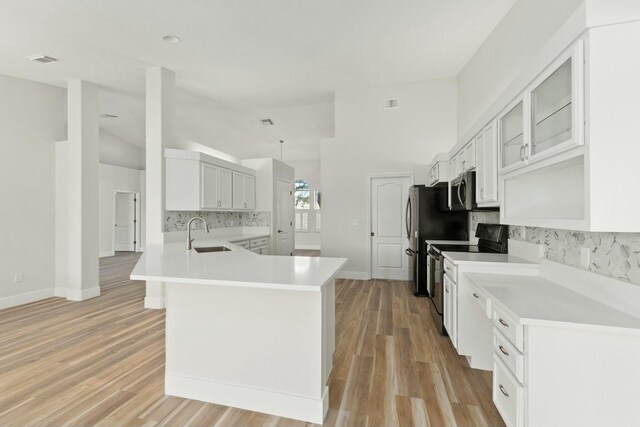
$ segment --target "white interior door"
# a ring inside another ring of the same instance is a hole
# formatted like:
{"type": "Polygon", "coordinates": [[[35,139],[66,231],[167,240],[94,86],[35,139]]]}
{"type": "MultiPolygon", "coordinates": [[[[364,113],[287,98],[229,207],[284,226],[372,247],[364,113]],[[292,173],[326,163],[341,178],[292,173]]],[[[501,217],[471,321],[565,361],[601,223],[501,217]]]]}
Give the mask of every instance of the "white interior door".
{"type": "Polygon", "coordinates": [[[135,226],[136,196],[134,193],[115,193],[115,214],[114,251],[135,251],[135,240],[136,230],[135,226]]]}
{"type": "Polygon", "coordinates": [[[410,177],[380,177],[371,179],[370,197],[371,203],[371,266],[372,278],[399,280],[409,280],[409,262],[410,258],[405,255],[405,250],[407,245],[406,230],[405,208],[412,180],[410,177]]]}
{"type": "Polygon", "coordinates": [[[294,239],[293,216],[294,205],[293,192],[293,183],[291,182],[278,179],[277,184],[277,195],[276,246],[276,254],[289,256],[293,255],[294,247],[294,239]]]}

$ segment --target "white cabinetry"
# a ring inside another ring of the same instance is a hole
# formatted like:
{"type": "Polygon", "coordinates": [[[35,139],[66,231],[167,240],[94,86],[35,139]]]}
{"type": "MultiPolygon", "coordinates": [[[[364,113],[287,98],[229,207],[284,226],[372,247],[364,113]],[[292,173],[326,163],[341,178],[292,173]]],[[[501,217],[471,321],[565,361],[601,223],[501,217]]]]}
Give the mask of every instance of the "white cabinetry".
{"type": "Polygon", "coordinates": [[[172,211],[187,211],[210,210],[214,211],[235,210],[250,210],[255,209],[255,171],[248,168],[206,155],[202,153],[179,150],[167,149],[165,153],[166,161],[166,180],[165,209],[172,211]],[[236,207],[236,196],[240,197],[239,201],[241,208],[236,207]],[[235,179],[236,174],[240,175],[242,179],[235,179]]]}
{"type": "Polygon", "coordinates": [[[239,172],[233,172],[233,206],[234,210],[251,210],[255,209],[255,177],[239,172]]]}
{"type": "Polygon", "coordinates": [[[451,341],[456,348],[457,346],[457,286],[455,282],[445,274],[443,277],[444,297],[444,305],[443,322],[451,341]]]}
{"type": "Polygon", "coordinates": [[[432,167],[429,169],[428,176],[428,181],[431,186],[444,182],[448,182],[450,177],[450,160],[436,160],[432,167]]]}
{"type": "Polygon", "coordinates": [[[455,154],[451,160],[451,167],[452,171],[450,179],[452,180],[464,173],[475,168],[476,166],[476,157],[475,140],[472,140],[468,143],[455,154]]]}
{"type": "Polygon", "coordinates": [[[230,170],[213,166],[202,162],[201,167],[201,209],[230,209],[232,205],[232,179],[230,170]]]}
{"type": "Polygon", "coordinates": [[[584,114],[584,42],[579,40],[556,59],[529,85],[519,97],[508,106],[498,117],[501,154],[501,173],[507,172],[551,156],[583,144],[584,114]]]}
{"type": "Polygon", "coordinates": [[[631,53],[640,43],[640,22],[625,23],[588,29],[584,36],[556,58],[523,92],[525,133],[519,154],[505,148],[506,139],[500,134],[502,160],[499,178],[499,191],[501,222],[507,224],[599,232],[640,232],[637,213],[640,209],[640,198],[631,196],[637,192],[640,128],[638,102],[640,90],[640,57],[631,53]]]}
{"type": "Polygon", "coordinates": [[[480,207],[491,207],[498,206],[498,176],[497,153],[497,143],[496,122],[494,121],[484,128],[475,138],[476,160],[476,201],[480,207]]]}
{"type": "Polygon", "coordinates": [[[269,255],[269,237],[264,237],[262,238],[252,239],[248,239],[236,241],[231,242],[241,247],[248,250],[261,255],[269,255]]]}

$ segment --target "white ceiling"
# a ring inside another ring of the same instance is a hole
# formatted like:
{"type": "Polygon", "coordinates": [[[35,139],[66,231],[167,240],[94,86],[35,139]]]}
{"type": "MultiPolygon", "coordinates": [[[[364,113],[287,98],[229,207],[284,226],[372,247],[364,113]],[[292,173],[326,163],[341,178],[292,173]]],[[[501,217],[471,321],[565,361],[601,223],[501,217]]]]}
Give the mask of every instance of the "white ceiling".
{"type": "Polygon", "coordinates": [[[144,69],[153,64],[175,70],[180,93],[177,109],[180,138],[199,138],[201,142],[240,157],[266,154],[281,137],[290,141],[292,153],[299,148],[301,157],[316,158],[314,153],[302,154],[322,137],[333,135],[333,92],[343,88],[407,82],[456,75],[516,0],[223,0],[20,0],[0,2],[0,73],[62,86],[70,79],[83,79],[99,83],[103,88],[101,99],[103,111],[121,116],[100,124],[115,135],[138,145],[144,145],[144,69]],[[26,61],[23,56],[41,53],[61,59],[58,63],[43,64],[26,61]],[[266,132],[257,120],[269,113],[279,127],[266,132]],[[183,41],[177,44],[162,42],[161,37],[167,34],[177,34],[183,41]]]}

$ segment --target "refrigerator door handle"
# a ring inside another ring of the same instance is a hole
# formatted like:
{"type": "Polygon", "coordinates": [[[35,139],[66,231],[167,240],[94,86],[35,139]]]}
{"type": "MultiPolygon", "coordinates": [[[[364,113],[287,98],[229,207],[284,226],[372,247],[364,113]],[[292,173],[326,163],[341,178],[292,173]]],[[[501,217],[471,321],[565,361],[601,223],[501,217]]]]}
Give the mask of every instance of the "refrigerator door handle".
{"type": "Polygon", "coordinates": [[[405,215],[405,219],[407,235],[407,239],[411,240],[410,232],[411,234],[411,224],[412,220],[411,215],[411,198],[409,195],[407,202],[405,215]]]}

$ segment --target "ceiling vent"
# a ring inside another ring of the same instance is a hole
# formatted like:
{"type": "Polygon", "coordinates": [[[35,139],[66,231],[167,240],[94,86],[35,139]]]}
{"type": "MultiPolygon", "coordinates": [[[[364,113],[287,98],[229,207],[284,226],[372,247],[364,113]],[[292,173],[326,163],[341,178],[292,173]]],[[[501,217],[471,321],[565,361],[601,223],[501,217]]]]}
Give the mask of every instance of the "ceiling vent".
{"type": "Polygon", "coordinates": [[[118,116],[116,115],[104,113],[98,115],[100,116],[98,117],[103,118],[117,118],[118,116]]]}
{"type": "Polygon", "coordinates": [[[58,59],[41,54],[35,54],[37,55],[26,56],[25,59],[38,62],[45,63],[57,62],[59,60],[58,59]]]}
{"type": "Polygon", "coordinates": [[[395,109],[399,108],[399,100],[397,99],[390,99],[384,101],[384,109],[395,109]]]}
{"type": "Polygon", "coordinates": [[[274,123],[271,119],[267,118],[263,119],[260,120],[260,121],[263,126],[270,126],[274,125],[274,123]]]}

